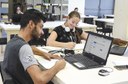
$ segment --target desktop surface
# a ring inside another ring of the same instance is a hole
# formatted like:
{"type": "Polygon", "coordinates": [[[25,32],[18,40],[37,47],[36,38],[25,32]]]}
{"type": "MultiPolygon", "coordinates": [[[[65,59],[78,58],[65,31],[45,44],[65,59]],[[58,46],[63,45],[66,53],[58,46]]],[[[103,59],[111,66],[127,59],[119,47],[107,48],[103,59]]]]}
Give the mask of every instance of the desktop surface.
{"type": "MultiPolygon", "coordinates": [[[[124,82],[126,83],[124,84],[128,84],[128,79],[127,81],[128,75],[128,69],[122,70],[116,70],[118,69],[114,68],[115,64],[112,62],[117,61],[124,61],[128,62],[128,54],[125,54],[125,56],[121,56],[115,55],[110,54],[108,58],[108,60],[106,66],[98,68],[90,69],[80,70],[76,68],[67,62],[66,63],[66,67],[55,75],[55,77],[51,80],[56,84],[120,84],[124,82]],[[109,75],[105,76],[102,76],[98,75],[99,70],[104,69],[106,68],[108,68],[112,69],[112,71],[109,75]]],[[[48,47],[49,49],[51,48],[49,47],[48,47]]],[[[45,49],[44,47],[43,49],[45,49]]]]}
{"type": "MultiPolygon", "coordinates": [[[[53,80],[55,83],[58,82],[58,84],[117,84],[121,82],[127,82],[128,84],[127,76],[128,78],[128,74],[127,72],[128,70],[121,70],[121,71],[116,69],[113,67],[113,63],[111,61],[116,59],[115,58],[113,55],[110,55],[109,58],[110,62],[109,60],[106,66],[104,67],[99,68],[92,69],[80,70],[74,67],[68,63],[66,65],[65,69],[64,69],[57,74],[54,78],[53,80]],[[106,76],[102,76],[98,75],[99,70],[104,69],[105,67],[107,68],[112,68],[113,71],[108,75],[106,76]]],[[[119,59],[121,58],[118,58],[117,56],[116,60],[117,58],[119,59]]],[[[128,58],[127,59],[128,61],[128,58]]]]}

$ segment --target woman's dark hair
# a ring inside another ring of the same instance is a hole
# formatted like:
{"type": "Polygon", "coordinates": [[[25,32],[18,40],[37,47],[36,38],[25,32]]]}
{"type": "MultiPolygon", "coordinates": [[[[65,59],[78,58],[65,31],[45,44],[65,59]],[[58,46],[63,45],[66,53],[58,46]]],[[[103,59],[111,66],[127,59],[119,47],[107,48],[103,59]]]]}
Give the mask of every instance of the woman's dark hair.
{"type": "MultiPolygon", "coordinates": [[[[73,11],[71,12],[70,12],[68,16],[69,16],[69,19],[74,17],[78,17],[80,19],[81,18],[79,13],[77,11],[73,11]]],[[[80,35],[78,31],[76,31],[77,41],[77,43],[80,43],[81,41],[80,35]]]]}
{"type": "Polygon", "coordinates": [[[70,12],[68,16],[69,16],[69,19],[73,17],[76,17],[81,18],[79,13],[77,11],[74,11],[70,12]]]}
{"type": "Polygon", "coordinates": [[[77,6],[75,9],[74,7],[74,11],[79,9],[77,8],[77,6]]]}
{"type": "Polygon", "coordinates": [[[26,10],[22,16],[20,22],[21,28],[22,28],[26,27],[30,20],[32,20],[35,24],[35,25],[41,21],[42,19],[44,23],[45,21],[46,23],[46,19],[43,14],[39,11],[35,9],[28,9],[30,10],[26,10]]]}
{"type": "Polygon", "coordinates": [[[20,3],[16,3],[15,5],[14,3],[14,9],[13,7],[14,11],[14,15],[15,14],[17,13],[17,10],[18,6],[21,10],[22,12],[22,8],[23,8],[21,4],[20,3]]]}

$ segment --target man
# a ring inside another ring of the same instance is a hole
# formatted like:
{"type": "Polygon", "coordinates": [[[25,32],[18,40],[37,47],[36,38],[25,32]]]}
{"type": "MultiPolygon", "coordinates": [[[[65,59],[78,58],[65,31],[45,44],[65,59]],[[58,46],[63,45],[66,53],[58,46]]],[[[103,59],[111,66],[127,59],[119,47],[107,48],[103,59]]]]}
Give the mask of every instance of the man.
{"type": "MultiPolygon", "coordinates": [[[[2,65],[4,69],[13,79],[15,83],[16,84],[45,84],[49,82],[57,72],[58,72],[65,67],[66,63],[65,63],[64,59],[59,59],[53,67],[48,70],[41,70],[41,69],[38,64],[36,60],[32,51],[32,48],[35,54],[39,54],[43,55],[34,47],[30,47],[27,42],[33,38],[39,38],[43,32],[42,30],[43,24],[45,21],[45,20],[42,14],[38,11],[34,9],[29,9],[31,10],[27,10],[23,15],[20,23],[21,27],[18,35],[11,39],[8,43],[6,47],[4,58],[3,65],[2,65]]],[[[50,59],[46,54],[45,52],[44,54],[46,58],[50,59]]]]}

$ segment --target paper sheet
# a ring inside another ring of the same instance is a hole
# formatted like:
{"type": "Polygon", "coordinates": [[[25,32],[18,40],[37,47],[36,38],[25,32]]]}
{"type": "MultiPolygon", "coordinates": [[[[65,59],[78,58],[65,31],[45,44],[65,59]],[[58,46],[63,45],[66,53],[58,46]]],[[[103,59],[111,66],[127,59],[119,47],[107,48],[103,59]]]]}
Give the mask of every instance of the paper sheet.
{"type": "Polygon", "coordinates": [[[115,66],[128,65],[128,61],[124,60],[116,60],[118,61],[113,61],[113,63],[115,66]]]}
{"type": "Polygon", "coordinates": [[[40,65],[41,63],[41,67],[42,65],[45,69],[49,69],[55,65],[56,61],[58,61],[58,59],[51,59],[50,61],[43,58],[43,57],[35,55],[35,57],[39,63],[40,65]]]}

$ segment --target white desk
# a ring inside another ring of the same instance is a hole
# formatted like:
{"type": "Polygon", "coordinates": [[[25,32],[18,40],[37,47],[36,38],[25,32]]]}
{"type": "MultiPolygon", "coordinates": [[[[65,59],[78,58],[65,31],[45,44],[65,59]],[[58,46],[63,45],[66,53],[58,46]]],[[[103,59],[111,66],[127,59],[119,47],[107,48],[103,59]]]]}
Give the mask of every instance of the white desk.
{"type": "MultiPolygon", "coordinates": [[[[17,34],[18,33],[20,29],[20,25],[8,24],[0,23],[0,28],[1,30],[5,30],[5,31],[7,34],[7,40],[9,41],[11,33],[12,34],[17,34]]],[[[44,22],[44,27],[42,28],[46,29],[46,28],[50,30],[50,31],[57,26],[61,25],[65,22],[63,21],[49,21],[45,23],[44,22]]],[[[94,31],[95,33],[96,29],[96,25],[93,25],[80,22],[78,25],[78,27],[79,27],[86,31],[94,31]]],[[[1,34],[0,33],[0,35],[1,35],[1,34]]]]}
{"type": "MultiPolygon", "coordinates": [[[[81,22],[84,22],[84,18],[93,18],[94,20],[97,19],[97,16],[87,15],[82,15],[84,14],[80,15],[81,19],[81,22]]],[[[63,15],[67,18],[69,16],[67,15],[63,15]]]]}
{"type": "MultiPolygon", "coordinates": [[[[68,63],[66,63],[66,67],[58,73],[55,76],[52,80],[55,84],[128,84],[128,69],[126,70],[118,70],[113,67],[114,66],[113,62],[118,60],[122,61],[126,60],[124,61],[128,61],[128,53],[126,54],[124,55],[126,56],[119,56],[110,54],[108,58],[108,59],[107,63],[105,67],[108,67],[113,69],[113,71],[109,74],[111,75],[106,76],[102,76],[98,75],[98,71],[101,69],[103,69],[103,67],[99,68],[89,69],[84,70],[80,70],[76,68],[68,63]]],[[[48,48],[50,49],[49,46],[48,48]]],[[[38,58],[37,60],[39,60],[38,58]]]]}
{"type": "MultiPolygon", "coordinates": [[[[53,79],[54,83],[57,84],[111,84],[123,82],[127,81],[128,84],[128,78],[127,80],[128,74],[128,70],[120,71],[117,70],[110,65],[111,64],[111,60],[116,60],[116,58],[113,58],[115,57],[111,55],[108,60],[107,66],[105,67],[111,67],[113,70],[113,72],[109,73],[111,74],[105,77],[101,76],[98,75],[98,71],[103,68],[88,69],[86,70],[79,70],[74,67],[68,63],[67,64],[65,68],[66,69],[64,69],[57,74],[53,79]]],[[[120,59],[119,57],[118,59],[120,59]]]]}
{"type": "Polygon", "coordinates": [[[81,15],[81,18],[97,18],[97,16],[87,15],[81,15]]]}
{"type": "MultiPolygon", "coordinates": [[[[18,34],[19,31],[20,30],[20,25],[14,25],[14,24],[4,24],[4,23],[0,23],[0,29],[3,30],[7,33],[7,41],[9,41],[10,37],[11,34],[18,34]]],[[[0,33],[2,33],[1,31],[0,33]]],[[[2,35],[0,34],[0,35],[2,35]]]]}
{"type": "MultiPolygon", "coordinates": [[[[64,24],[65,21],[46,21],[48,22],[44,23],[44,28],[43,26],[44,29],[47,28],[51,30],[60,25],[64,24]]],[[[96,25],[87,24],[82,22],[79,22],[78,25],[79,28],[81,28],[86,31],[91,31],[95,32],[96,30],[96,25]]]]}
{"type": "Polygon", "coordinates": [[[100,19],[95,19],[95,21],[101,21],[106,23],[106,25],[111,25],[112,27],[114,23],[114,19],[110,18],[98,18],[100,19]]]}

